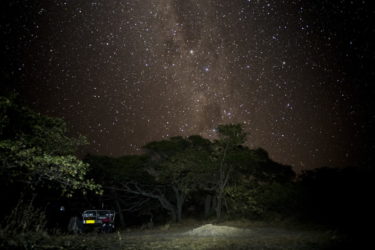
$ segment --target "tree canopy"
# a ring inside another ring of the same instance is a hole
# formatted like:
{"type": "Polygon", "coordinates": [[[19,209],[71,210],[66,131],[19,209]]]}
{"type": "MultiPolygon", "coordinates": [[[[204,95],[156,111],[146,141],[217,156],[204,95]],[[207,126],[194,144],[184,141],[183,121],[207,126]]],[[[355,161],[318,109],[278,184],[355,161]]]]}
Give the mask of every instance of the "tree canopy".
{"type": "Polygon", "coordinates": [[[28,108],[16,102],[15,98],[0,97],[0,156],[1,160],[0,165],[1,170],[0,174],[5,181],[12,182],[26,183],[32,188],[40,186],[58,186],[66,195],[70,196],[75,190],[92,190],[99,191],[100,187],[91,180],[84,178],[89,166],[74,155],[78,147],[87,144],[86,138],[82,136],[76,138],[67,135],[67,127],[64,120],[43,115],[35,112],[28,108]]]}
{"type": "Polygon", "coordinates": [[[144,152],[140,155],[131,155],[114,158],[103,156],[89,156],[85,159],[93,168],[94,173],[104,186],[106,199],[111,200],[122,211],[128,211],[135,208],[140,209],[153,201],[152,206],[148,206],[148,210],[164,209],[173,221],[180,221],[183,214],[184,207],[188,204],[201,207],[202,212],[206,217],[215,212],[217,219],[221,218],[223,209],[227,212],[240,210],[244,213],[258,209],[254,203],[256,196],[254,190],[265,183],[280,182],[284,180],[290,180],[294,177],[294,173],[289,166],[283,166],[272,161],[264,149],[251,149],[243,145],[246,141],[247,134],[243,130],[241,124],[227,124],[217,126],[218,140],[211,141],[198,135],[186,137],[178,136],[163,140],[150,142],[143,146],[144,152]]]}

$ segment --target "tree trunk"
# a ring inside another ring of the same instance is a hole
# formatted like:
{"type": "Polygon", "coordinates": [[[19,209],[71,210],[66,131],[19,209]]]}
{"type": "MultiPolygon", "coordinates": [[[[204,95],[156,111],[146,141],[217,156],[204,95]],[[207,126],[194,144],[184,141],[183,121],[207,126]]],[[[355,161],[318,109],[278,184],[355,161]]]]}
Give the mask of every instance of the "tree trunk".
{"type": "Polygon", "coordinates": [[[120,221],[120,224],[122,228],[125,228],[125,222],[121,207],[120,203],[119,203],[118,199],[115,199],[115,204],[117,208],[120,221]]]}
{"type": "Polygon", "coordinates": [[[216,216],[219,221],[221,217],[222,207],[222,201],[223,199],[221,194],[220,193],[217,197],[216,215],[216,216]]]}
{"type": "Polygon", "coordinates": [[[171,218],[172,221],[175,222],[177,221],[177,218],[176,211],[172,210],[169,210],[171,218]]]}
{"type": "Polygon", "coordinates": [[[180,222],[182,218],[182,206],[181,202],[178,202],[177,205],[177,222],[180,222]]]}
{"type": "Polygon", "coordinates": [[[185,196],[177,187],[173,187],[174,193],[175,191],[176,205],[177,218],[176,222],[180,222],[182,218],[182,210],[184,202],[185,196]]]}
{"type": "Polygon", "coordinates": [[[178,221],[177,220],[177,214],[176,207],[167,200],[164,195],[161,195],[157,197],[157,198],[164,209],[165,209],[170,213],[171,219],[174,222],[178,221]]]}
{"type": "Polygon", "coordinates": [[[211,207],[212,201],[212,196],[209,194],[207,194],[205,199],[204,208],[204,218],[206,219],[210,216],[212,205],[211,207]]]}
{"type": "Polygon", "coordinates": [[[120,199],[117,192],[115,190],[111,190],[112,195],[113,194],[115,205],[116,206],[118,213],[117,211],[120,220],[120,224],[122,228],[125,228],[125,222],[124,217],[122,211],[121,205],[119,199],[120,199]]]}
{"type": "Polygon", "coordinates": [[[221,216],[224,191],[224,189],[227,183],[229,175],[229,172],[226,172],[224,166],[224,164],[229,144],[227,143],[224,150],[222,159],[221,159],[219,171],[219,180],[218,187],[217,200],[216,213],[217,219],[219,219],[220,221],[221,216]]]}

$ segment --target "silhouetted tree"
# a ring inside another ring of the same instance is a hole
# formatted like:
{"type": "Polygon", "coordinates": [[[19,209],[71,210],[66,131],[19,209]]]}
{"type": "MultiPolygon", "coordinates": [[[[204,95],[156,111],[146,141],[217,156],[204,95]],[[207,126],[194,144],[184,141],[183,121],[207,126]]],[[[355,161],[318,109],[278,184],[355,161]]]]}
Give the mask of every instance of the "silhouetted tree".
{"type": "Polygon", "coordinates": [[[236,148],[246,142],[246,138],[247,134],[243,130],[241,124],[229,124],[227,125],[219,125],[217,129],[219,137],[219,139],[214,142],[215,154],[214,158],[216,162],[217,167],[216,180],[216,196],[217,200],[216,207],[216,214],[218,219],[220,219],[222,210],[224,196],[226,187],[229,181],[231,175],[235,168],[236,164],[234,164],[233,158],[235,158],[236,148]]]}
{"type": "MultiPolygon", "coordinates": [[[[186,138],[178,136],[165,140],[150,142],[143,147],[146,152],[142,155],[126,156],[117,158],[101,157],[92,157],[87,160],[94,169],[100,169],[95,178],[108,190],[103,194],[115,203],[119,211],[142,210],[152,201],[157,201],[160,207],[169,213],[173,221],[180,221],[182,217],[184,204],[188,201],[192,194],[200,199],[204,199],[202,215],[208,216],[214,207],[217,218],[221,218],[223,206],[233,211],[249,212],[249,206],[254,212],[262,206],[256,203],[258,197],[254,191],[257,185],[274,182],[290,181],[294,174],[290,167],[278,164],[269,159],[267,152],[262,149],[252,150],[242,145],[246,140],[246,135],[240,124],[230,124],[228,125],[220,125],[217,130],[219,138],[213,142],[200,136],[194,135],[186,138]],[[230,198],[229,204],[226,198],[230,198]]],[[[198,202],[190,200],[190,205],[198,202]]]]}
{"type": "Polygon", "coordinates": [[[103,186],[103,194],[96,198],[101,202],[105,203],[109,206],[114,207],[117,211],[121,226],[125,228],[125,223],[124,212],[135,212],[141,210],[144,205],[148,205],[148,199],[144,199],[144,197],[126,192],[126,187],[132,183],[137,183],[142,186],[149,187],[147,188],[156,186],[152,176],[148,175],[145,169],[147,157],[143,155],[129,155],[116,158],[105,156],[87,155],[84,160],[86,162],[91,166],[92,170],[90,174],[95,180],[103,186]]]}
{"type": "Polygon", "coordinates": [[[279,164],[271,160],[265,150],[260,148],[256,149],[250,149],[247,147],[239,146],[233,151],[232,156],[228,161],[235,167],[233,172],[232,177],[225,190],[225,192],[228,197],[228,207],[230,214],[234,214],[238,216],[255,217],[262,216],[266,212],[271,210],[276,212],[276,210],[270,207],[277,203],[271,204],[269,197],[278,192],[278,190],[272,188],[278,186],[287,186],[294,179],[295,174],[291,167],[279,164]]]}
{"type": "Polygon", "coordinates": [[[149,173],[155,177],[157,181],[171,191],[174,197],[174,201],[169,202],[168,206],[173,205],[169,210],[173,219],[180,221],[182,217],[182,213],[183,205],[187,197],[192,191],[197,190],[198,186],[201,184],[199,180],[200,175],[209,162],[209,155],[207,154],[207,150],[210,144],[209,140],[207,140],[199,136],[191,136],[187,138],[179,137],[173,137],[169,140],[149,143],[144,147],[151,160],[150,162],[149,173]]]}
{"type": "Polygon", "coordinates": [[[24,106],[17,104],[14,99],[4,97],[0,97],[0,174],[5,181],[24,183],[33,188],[40,186],[56,186],[69,196],[76,190],[94,190],[99,191],[99,186],[85,177],[87,171],[89,166],[81,161],[74,155],[78,147],[87,143],[85,137],[81,136],[77,138],[67,136],[67,130],[65,122],[61,119],[47,116],[39,114],[24,106]]]}

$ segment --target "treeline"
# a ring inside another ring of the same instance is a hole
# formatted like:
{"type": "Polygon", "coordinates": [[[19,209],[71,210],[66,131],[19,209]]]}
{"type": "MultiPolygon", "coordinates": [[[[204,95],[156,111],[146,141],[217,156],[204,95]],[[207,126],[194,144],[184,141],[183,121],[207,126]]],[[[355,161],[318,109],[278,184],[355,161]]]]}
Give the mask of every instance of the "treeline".
{"type": "Polygon", "coordinates": [[[151,142],[143,147],[144,153],[140,155],[131,155],[114,158],[114,157],[89,155],[83,160],[92,166],[90,174],[103,188],[103,196],[98,197],[97,204],[104,203],[116,209],[119,215],[121,225],[126,226],[133,223],[144,223],[152,220],[164,224],[167,220],[179,221],[185,216],[201,219],[208,218],[224,219],[245,218],[253,220],[292,220],[298,223],[310,223],[324,225],[353,233],[363,232],[362,227],[371,215],[370,203],[374,177],[372,167],[357,167],[335,168],[323,167],[305,171],[297,176],[290,166],[286,166],[272,161],[264,149],[251,149],[244,146],[246,135],[239,124],[231,124],[218,126],[218,140],[211,141],[196,135],[188,137],[173,137],[166,140],[151,142]]]}
{"type": "Polygon", "coordinates": [[[295,174],[290,166],[285,166],[272,161],[264,149],[250,149],[244,145],[247,136],[240,124],[219,125],[217,129],[218,139],[211,141],[197,135],[186,137],[177,136],[164,140],[151,142],[143,146],[144,153],[140,155],[130,155],[116,158],[88,155],[85,160],[91,166],[93,178],[103,186],[103,199],[110,203],[120,211],[140,211],[144,214],[169,214],[171,221],[180,221],[185,213],[189,212],[200,218],[207,218],[214,215],[217,219],[221,219],[223,213],[241,216],[258,216],[262,214],[264,209],[258,198],[260,190],[271,185],[291,183],[295,177],[295,174]]]}
{"type": "Polygon", "coordinates": [[[151,142],[143,146],[143,153],[138,155],[127,155],[119,157],[88,155],[82,160],[76,157],[77,148],[88,143],[83,136],[74,137],[68,136],[66,123],[61,119],[41,115],[20,104],[13,98],[0,97],[0,194],[3,201],[0,210],[1,234],[6,238],[11,234],[15,237],[22,231],[37,231],[44,227],[65,229],[70,216],[77,216],[85,209],[103,208],[116,210],[119,226],[125,227],[132,224],[153,223],[164,223],[168,221],[179,221],[185,217],[226,219],[227,218],[242,218],[268,220],[292,218],[298,221],[323,224],[347,230],[355,230],[372,215],[371,205],[373,185],[373,171],[370,166],[351,168],[320,168],[304,172],[297,176],[290,166],[286,166],[273,161],[265,150],[260,148],[252,149],[245,146],[247,135],[240,124],[218,125],[216,140],[209,140],[197,135],[186,137],[177,136],[164,140],[151,142]]]}

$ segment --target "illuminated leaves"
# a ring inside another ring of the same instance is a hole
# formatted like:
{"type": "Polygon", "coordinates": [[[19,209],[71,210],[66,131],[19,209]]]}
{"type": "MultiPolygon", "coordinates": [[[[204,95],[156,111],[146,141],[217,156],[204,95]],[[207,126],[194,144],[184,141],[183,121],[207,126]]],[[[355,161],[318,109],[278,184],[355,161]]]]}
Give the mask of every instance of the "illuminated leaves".
{"type": "Polygon", "coordinates": [[[55,187],[59,187],[66,195],[71,196],[74,191],[79,190],[92,190],[100,193],[100,186],[96,184],[91,180],[87,180],[85,176],[89,166],[73,155],[78,146],[86,144],[86,139],[81,136],[77,138],[73,138],[66,135],[67,130],[65,122],[61,119],[45,116],[38,114],[27,108],[16,104],[6,98],[0,97],[1,117],[1,127],[0,142],[1,170],[0,174],[9,177],[10,181],[26,182],[33,188],[40,186],[49,185],[52,181],[55,187]]]}

